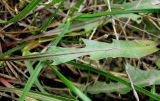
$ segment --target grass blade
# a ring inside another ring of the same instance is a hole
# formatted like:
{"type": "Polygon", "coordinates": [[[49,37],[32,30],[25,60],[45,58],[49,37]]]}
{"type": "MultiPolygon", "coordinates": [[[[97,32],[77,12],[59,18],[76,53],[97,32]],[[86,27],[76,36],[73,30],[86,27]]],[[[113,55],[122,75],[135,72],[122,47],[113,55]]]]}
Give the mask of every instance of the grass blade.
{"type": "Polygon", "coordinates": [[[39,73],[44,66],[45,64],[41,62],[39,62],[39,63],[35,68],[35,69],[32,73],[24,88],[23,91],[23,92],[19,98],[18,101],[24,101],[25,97],[27,96],[32,85],[35,81],[35,80],[37,77],[39,73]]]}
{"type": "Polygon", "coordinates": [[[59,10],[62,6],[62,4],[63,4],[65,0],[62,0],[58,7],[51,15],[45,24],[41,26],[40,30],[38,31],[41,32],[42,32],[46,30],[49,25],[50,25],[53,20],[55,15],[59,10]]]}
{"type": "Polygon", "coordinates": [[[64,23],[64,30],[58,35],[56,39],[53,43],[52,45],[54,46],[58,46],[57,45],[61,39],[62,39],[64,35],[68,30],[70,26],[71,23],[69,19],[65,25],[64,23]]]}
{"type": "Polygon", "coordinates": [[[26,43],[22,43],[24,44],[17,45],[17,46],[10,49],[5,52],[6,53],[0,54],[0,57],[3,57],[10,54],[23,48],[24,46],[25,48],[26,43]]]}
{"type": "Polygon", "coordinates": [[[138,10],[125,10],[111,11],[112,12],[108,11],[101,12],[90,14],[82,14],[74,18],[75,19],[87,18],[91,18],[104,16],[111,15],[123,14],[136,13],[159,13],[160,11],[160,9],[140,9],[138,10]]]}
{"type": "MultiPolygon", "coordinates": [[[[29,61],[24,61],[25,65],[26,65],[27,69],[28,70],[31,75],[33,70],[32,63],[29,61]]],[[[35,81],[35,83],[39,90],[43,93],[47,93],[43,88],[39,81],[38,80],[37,78],[35,81]]]]}
{"type": "Polygon", "coordinates": [[[68,15],[71,17],[73,16],[75,12],[78,8],[83,2],[85,0],[78,0],[76,4],[71,11],[72,12],[68,15]]]}
{"type": "MultiPolygon", "coordinates": [[[[34,70],[31,62],[28,60],[29,61],[24,61],[25,64],[27,68],[27,71],[28,69],[30,76],[34,70]]],[[[39,90],[43,93],[47,93],[43,88],[41,84],[40,83],[36,77],[35,83],[39,90]]],[[[28,55],[27,51],[24,51],[23,53],[24,57],[26,55],[28,55]]]]}
{"type": "Polygon", "coordinates": [[[36,7],[36,5],[38,5],[41,0],[33,0],[29,3],[31,4],[29,4],[18,14],[14,17],[8,21],[6,21],[0,20],[0,23],[6,24],[7,22],[7,24],[10,23],[15,23],[20,20],[27,15],[30,11],[36,7]]]}
{"type": "Polygon", "coordinates": [[[92,101],[85,95],[76,87],[64,76],[57,70],[55,66],[48,64],[48,65],[52,70],[64,83],[67,87],[77,95],[84,101],[92,101]]]}

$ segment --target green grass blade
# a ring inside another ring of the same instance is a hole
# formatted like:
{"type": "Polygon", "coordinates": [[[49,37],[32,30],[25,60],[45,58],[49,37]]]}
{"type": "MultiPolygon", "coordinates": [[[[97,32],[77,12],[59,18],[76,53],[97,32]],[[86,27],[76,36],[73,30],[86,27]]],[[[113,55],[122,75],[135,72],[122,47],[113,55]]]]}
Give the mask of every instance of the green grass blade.
{"type": "Polygon", "coordinates": [[[8,23],[6,24],[11,23],[15,23],[20,20],[27,15],[30,11],[36,7],[36,5],[38,5],[41,0],[33,0],[29,3],[31,4],[29,4],[18,14],[14,17],[8,21],[6,21],[0,20],[0,23],[5,23],[3,24],[8,23]]]}
{"type": "Polygon", "coordinates": [[[66,24],[64,24],[64,30],[57,36],[55,41],[54,41],[52,45],[54,46],[58,46],[57,45],[59,42],[63,37],[66,32],[68,32],[68,30],[70,26],[71,23],[69,19],[68,20],[66,24]]]}
{"type": "Polygon", "coordinates": [[[40,32],[42,32],[46,30],[47,28],[52,22],[56,13],[57,13],[62,6],[65,0],[62,0],[58,7],[51,15],[45,24],[42,26],[41,27],[39,31],[40,32]]]}
{"type": "Polygon", "coordinates": [[[71,18],[75,12],[76,11],[77,11],[79,7],[83,2],[85,0],[78,0],[76,4],[71,11],[71,13],[69,15],[71,18]]]}
{"type": "MultiPolygon", "coordinates": [[[[25,65],[26,65],[27,69],[28,70],[31,75],[33,71],[32,63],[29,61],[24,61],[25,65]]],[[[35,81],[35,83],[39,90],[43,93],[47,93],[43,88],[43,87],[38,80],[37,78],[35,81]]]]}
{"type": "Polygon", "coordinates": [[[87,18],[91,18],[104,16],[111,15],[123,14],[136,13],[160,13],[160,9],[139,9],[137,10],[122,10],[114,11],[112,10],[111,12],[109,11],[100,12],[91,14],[82,14],[74,18],[75,19],[87,18]]]}
{"type": "Polygon", "coordinates": [[[39,73],[44,66],[45,64],[41,62],[39,62],[39,63],[35,68],[35,69],[32,73],[24,88],[23,91],[23,92],[19,98],[18,101],[24,101],[25,97],[27,96],[32,85],[35,81],[39,73]]]}
{"type": "MultiPolygon", "coordinates": [[[[73,65],[77,67],[78,68],[79,68],[91,71],[99,74],[106,77],[116,81],[119,82],[123,83],[124,84],[129,87],[131,87],[130,83],[129,82],[125,80],[115,76],[111,74],[100,70],[95,68],[88,65],[83,64],[70,61],[69,63],[68,61],[68,63],[73,65]]],[[[139,86],[134,85],[134,86],[137,91],[142,93],[156,100],[159,100],[160,98],[160,96],[153,94],[150,92],[144,89],[139,86]]]]}
{"type": "Polygon", "coordinates": [[[3,57],[12,53],[21,49],[26,46],[26,43],[22,43],[24,44],[17,45],[17,46],[10,49],[5,52],[6,53],[0,54],[0,57],[3,57]]]}
{"type": "Polygon", "coordinates": [[[73,85],[74,84],[70,82],[72,81],[70,81],[57,70],[55,66],[48,64],[48,65],[52,70],[64,83],[67,87],[77,95],[84,101],[91,101],[88,97],[81,92],[78,88],[73,85]]]}

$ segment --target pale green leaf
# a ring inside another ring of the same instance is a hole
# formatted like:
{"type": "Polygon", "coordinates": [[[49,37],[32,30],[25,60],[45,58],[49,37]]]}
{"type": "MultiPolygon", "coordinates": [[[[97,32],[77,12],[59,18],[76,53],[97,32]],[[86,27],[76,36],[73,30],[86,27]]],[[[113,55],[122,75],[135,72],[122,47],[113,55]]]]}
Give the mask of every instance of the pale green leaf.
{"type": "Polygon", "coordinates": [[[128,64],[126,66],[126,72],[127,70],[134,84],[136,84],[142,86],[147,86],[155,84],[160,84],[160,71],[158,70],[156,70],[152,69],[154,70],[149,70],[147,71],[141,70],[132,66],[128,64]]]}
{"type": "MultiPolygon", "coordinates": [[[[153,85],[159,85],[160,83],[160,71],[158,70],[152,70],[144,71],[146,70],[141,70],[132,66],[128,64],[126,66],[126,70],[130,76],[134,85],[142,86],[143,87],[153,85]]],[[[93,85],[92,85],[87,88],[87,92],[95,94],[100,93],[106,93],[117,92],[123,94],[125,94],[131,90],[132,89],[123,84],[118,82],[119,83],[115,83],[111,82],[112,83],[100,82],[99,81],[97,82],[93,85]]]]}
{"type": "MultiPolygon", "coordinates": [[[[86,91],[89,93],[93,94],[104,93],[108,93],[117,92],[121,94],[125,94],[130,91],[130,88],[127,86],[123,84],[118,82],[119,83],[112,83],[114,82],[108,83],[99,81],[97,82],[93,85],[88,86],[86,91]]],[[[84,86],[81,86],[82,89],[84,86]]]]}
{"type": "Polygon", "coordinates": [[[59,54],[64,53],[77,52],[77,53],[78,54],[71,54],[59,56],[50,57],[49,59],[54,61],[55,66],[57,64],[64,63],[77,58],[84,55],[88,55],[85,53],[81,54],[83,53],[79,54],[78,53],[78,52],[82,50],[82,49],[68,48],[53,47],[52,50],[50,47],[50,50],[46,53],[50,53],[59,54]]]}
{"type": "Polygon", "coordinates": [[[97,60],[106,58],[110,57],[114,58],[118,57],[133,58],[140,58],[147,55],[151,54],[159,50],[156,47],[157,44],[155,42],[146,40],[129,41],[121,40],[113,40],[113,42],[111,43],[100,42],[92,40],[83,39],[83,40],[86,45],[86,47],[82,48],[68,48],[54,47],[50,47],[50,48],[47,53],[48,54],[64,54],[66,55],[54,56],[47,59],[49,59],[54,61],[54,64],[57,64],[64,63],[77,58],[81,56],[88,55],[89,55],[91,59],[95,59],[97,60]],[[72,54],[73,53],[75,54],[72,54]]]}
{"type": "Polygon", "coordinates": [[[84,40],[84,41],[86,45],[86,49],[100,49],[104,50],[107,49],[112,48],[112,50],[106,51],[100,51],[95,53],[97,54],[93,53],[88,54],[90,55],[92,59],[99,59],[97,60],[109,57],[113,57],[114,58],[118,57],[135,58],[140,58],[142,57],[150,54],[157,51],[158,49],[156,47],[156,43],[152,41],[146,40],[129,41],[121,40],[113,40],[113,42],[111,44],[107,43],[101,42],[90,40],[84,40]]]}

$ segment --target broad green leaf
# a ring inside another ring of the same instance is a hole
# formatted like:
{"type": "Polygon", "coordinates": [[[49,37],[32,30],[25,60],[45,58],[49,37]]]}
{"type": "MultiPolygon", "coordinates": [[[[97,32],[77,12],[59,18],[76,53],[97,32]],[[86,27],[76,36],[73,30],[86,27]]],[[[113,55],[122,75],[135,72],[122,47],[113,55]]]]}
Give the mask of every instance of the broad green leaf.
{"type": "MultiPolygon", "coordinates": [[[[144,87],[152,85],[159,85],[160,83],[160,71],[158,70],[152,70],[144,71],[146,70],[141,70],[132,66],[128,64],[126,66],[126,72],[127,70],[131,78],[134,85],[136,85],[144,87]]],[[[92,85],[87,88],[87,92],[95,94],[100,93],[106,93],[117,92],[123,94],[125,94],[131,90],[132,89],[127,86],[119,82],[118,83],[114,83],[112,82],[108,84],[105,82],[98,82],[100,81],[97,82],[93,85],[92,85]]]]}
{"type": "MultiPolygon", "coordinates": [[[[72,54],[61,56],[50,57],[49,59],[54,61],[54,64],[57,64],[64,63],[77,58],[84,55],[88,55],[85,53],[81,54],[72,54]]],[[[56,47],[58,48],[54,47],[47,52],[48,53],[53,53],[58,54],[72,52],[77,52],[77,53],[82,49],[78,49],[72,48],[74,49],[70,48],[64,48],[56,47]]]]}
{"type": "Polygon", "coordinates": [[[147,40],[128,41],[122,40],[113,40],[113,42],[111,43],[100,42],[92,40],[83,39],[84,43],[85,43],[86,47],[82,48],[68,48],[54,47],[50,47],[50,48],[47,53],[50,54],[64,54],[66,55],[55,56],[48,58],[54,61],[54,64],[57,64],[64,63],[71,60],[75,59],[78,57],[86,55],[90,55],[91,60],[92,59],[96,59],[97,60],[106,58],[111,57],[115,58],[117,57],[134,58],[140,58],[147,55],[151,54],[159,50],[156,47],[157,44],[155,42],[147,40]],[[76,54],[71,54],[74,53],[76,54]]]}
{"type": "Polygon", "coordinates": [[[140,58],[153,53],[159,50],[156,46],[158,45],[154,41],[144,40],[136,40],[132,41],[122,40],[113,40],[113,42],[111,43],[100,42],[92,40],[83,39],[83,40],[86,45],[86,47],[82,48],[66,48],[51,46],[47,52],[43,54],[39,54],[32,56],[26,56],[9,58],[5,58],[1,57],[0,60],[4,61],[15,60],[35,59],[38,60],[53,60],[55,65],[69,61],[81,56],[89,55],[91,59],[98,60],[110,57],[114,58],[118,57],[133,58],[140,58]]]}
{"type": "Polygon", "coordinates": [[[90,40],[84,40],[84,41],[86,45],[85,49],[102,49],[103,50],[111,48],[113,49],[108,51],[102,51],[102,52],[100,51],[95,53],[91,53],[88,55],[90,55],[92,59],[99,59],[97,60],[109,57],[113,57],[114,58],[118,57],[135,58],[140,58],[144,56],[148,55],[154,52],[158,51],[158,49],[156,47],[157,44],[155,42],[147,40],[128,41],[122,40],[113,40],[113,42],[111,44],[107,43],[101,42],[90,40]]]}

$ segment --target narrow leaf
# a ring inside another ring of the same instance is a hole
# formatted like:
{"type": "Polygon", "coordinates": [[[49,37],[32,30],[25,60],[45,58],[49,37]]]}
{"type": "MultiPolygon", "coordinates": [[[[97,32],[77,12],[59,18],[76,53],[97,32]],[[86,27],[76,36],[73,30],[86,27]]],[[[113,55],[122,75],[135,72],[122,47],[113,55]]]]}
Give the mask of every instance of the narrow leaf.
{"type": "Polygon", "coordinates": [[[49,66],[56,75],[63,81],[66,86],[78,96],[84,101],[91,101],[90,98],[89,98],[84,94],[76,87],[74,86],[72,82],[71,82],[57,70],[55,66],[53,65],[48,64],[49,66]]]}

